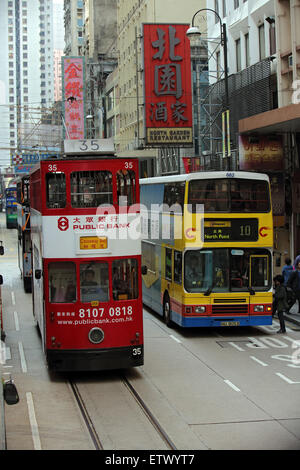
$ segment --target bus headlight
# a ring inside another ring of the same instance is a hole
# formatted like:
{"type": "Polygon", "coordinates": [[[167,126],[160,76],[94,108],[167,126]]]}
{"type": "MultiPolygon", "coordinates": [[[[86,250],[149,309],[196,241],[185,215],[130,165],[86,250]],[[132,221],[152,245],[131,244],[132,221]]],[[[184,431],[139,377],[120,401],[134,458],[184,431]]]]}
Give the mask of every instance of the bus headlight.
{"type": "Polygon", "coordinates": [[[104,333],[102,329],[98,328],[92,328],[89,332],[88,336],[91,343],[92,342],[94,344],[98,344],[102,342],[104,338],[104,333]]]}
{"type": "Polygon", "coordinates": [[[254,312],[263,312],[264,310],[264,305],[255,305],[254,308],[254,312]]]}
{"type": "Polygon", "coordinates": [[[195,313],[205,313],[206,311],[206,306],[196,306],[195,309],[195,313]]]}

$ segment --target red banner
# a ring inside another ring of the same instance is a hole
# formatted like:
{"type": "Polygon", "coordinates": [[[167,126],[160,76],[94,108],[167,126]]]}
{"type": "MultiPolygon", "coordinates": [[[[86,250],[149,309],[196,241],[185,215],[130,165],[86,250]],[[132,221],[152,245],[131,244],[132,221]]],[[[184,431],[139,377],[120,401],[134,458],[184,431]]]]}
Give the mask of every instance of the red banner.
{"type": "Polygon", "coordinates": [[[186,35],[189,24],[143,24],[144,48],[144,68],[145,104],[146,145],[193,146],[192,126],[192,104],[191,75],[190,42],[186,35]]]}
{"type": "Polygon", "coordinates": [[[64,56],[62,59],[63,93],[63,104],[64,126],[64,137],[68,139],[83,139],[85,135],[84,108],[84,57],[72,57],[64,56]]]}

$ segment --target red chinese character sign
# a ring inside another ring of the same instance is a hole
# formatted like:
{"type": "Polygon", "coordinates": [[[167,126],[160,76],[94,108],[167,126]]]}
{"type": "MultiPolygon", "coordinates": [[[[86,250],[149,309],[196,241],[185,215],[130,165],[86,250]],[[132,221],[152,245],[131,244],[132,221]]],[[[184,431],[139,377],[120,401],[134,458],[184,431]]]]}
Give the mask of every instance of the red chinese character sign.
{"type": "Polygon", "coordinates": [[[66,56],[62,58],[63,94],[64,135],[65,138],[70,139],[82,139],[85,137],[84,104],[84,57],[70,57],[66,56]]]}
{"type": "Polygon", "coordinates": [[[146,145],[193,146],[192,126],[192,107],[191,74],[190,43],[185,33],[190,25],[184,24],[143,24],[144,50],[145,119],[146,131],[146,145]]]}

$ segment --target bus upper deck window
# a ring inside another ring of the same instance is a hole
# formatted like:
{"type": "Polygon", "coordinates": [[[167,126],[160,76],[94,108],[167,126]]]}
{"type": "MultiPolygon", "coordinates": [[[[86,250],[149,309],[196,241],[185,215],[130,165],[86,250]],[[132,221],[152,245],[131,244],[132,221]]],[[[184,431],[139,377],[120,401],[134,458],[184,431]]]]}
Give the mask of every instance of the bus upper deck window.
{"type": "Polygon", "coordinates": [[[136,203],[136,181],[135,172],[131,170],[121,170],[117,172],[117,188],[118,204],[123,206],[126,205],[132,205],[136,203]],[[121,201],[120,198],[124,198],[121,201]]]}
{"type": "Polygon", "coordinates": [[[82,208],[85,207],[97,207],[102,204],[112,204],[113,200],[112,183],[112,173],[109,171],[83,171],[71,173],[71,201],[72,207],[82,208]]]}
{"type": "Polygon", "coordinates": [[[48,173],[46,176],[47,200],[47,207],[53,209],[64,208],[66,205],[66,189],[65,174],[61,173],[48,173]]]}

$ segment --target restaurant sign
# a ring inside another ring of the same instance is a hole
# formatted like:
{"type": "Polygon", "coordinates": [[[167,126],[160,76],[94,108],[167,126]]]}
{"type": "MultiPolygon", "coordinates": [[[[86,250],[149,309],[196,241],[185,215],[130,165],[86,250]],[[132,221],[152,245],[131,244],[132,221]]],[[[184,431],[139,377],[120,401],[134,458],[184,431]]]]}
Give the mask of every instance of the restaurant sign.
{"type": "Polygon", "coordinates": [[[174,146],[193,146],[192,122],[191,66],[190,51],[190,43],[186,35],[189,24],[143,24],[144,54],[144,72],[146,145],[153,146],[169,145],[174,146]]]}

